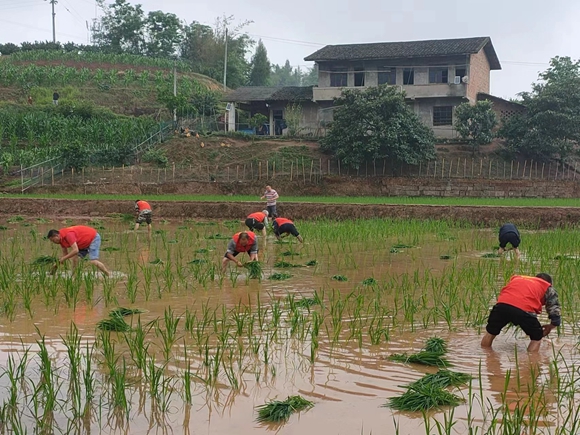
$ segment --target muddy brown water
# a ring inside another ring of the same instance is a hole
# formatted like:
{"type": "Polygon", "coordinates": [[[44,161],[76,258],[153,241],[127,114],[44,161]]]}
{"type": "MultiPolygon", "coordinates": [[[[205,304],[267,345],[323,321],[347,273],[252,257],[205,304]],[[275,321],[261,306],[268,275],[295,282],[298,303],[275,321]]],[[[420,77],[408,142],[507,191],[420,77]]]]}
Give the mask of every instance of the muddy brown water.
{"type": "MultiPolygon", "coordinates": [[[[405,385],[435,369],[390,361],[385,357],[392,353],[413,352],[420,349],[427,337],[437,335],[449,343],[448,357],[454,370],[474,375],[472,387],[485,402],[469,406],[465,403],[454,409],[455,424],[451,433],[466,433],[469,419],[482,427],[490,424],[484,410],[490,404],[498,408],[505,402],[514,403],[531,394],[528,385],[548,376],[553,347],[544,344],[539,355],[531,360],[525,350],[528,341],[519,333],[502,334],[496,341],[493,351],[481,351],[481,331],[458,322],[451,325],[437,324],[425,329],[393,331],[386,343],[360,346],[344,332],[335,343],[320,339],[314,363],[310,362],[310,341],[289,337],[271,345],[269,362],[255,360],[247,363],[237,392],[221,376],[216,387],[208,390],[201,382],[194,382],[192,405],[185,404],[180,395],[177,381],[185,366],[181,339],[176,343],[165,373],[176,378],[170,404],[161,417],[155,413],[141,381],[127,384],[131,409],[128,421],[94,417],[79,433],[132,433],[246,434],[273,431],[280,434],[392,434],[426,434],[424,418],[420,413],[402,413],[383,407],[388,398],[402,393],[405,385]],[[266,426],[255,423],[255,407],[273,399],[282,399],[297,393],[315,403],[313,409],[291,417],[286,425],[266,426]]],[[[275,243],[270,234],[260,250],[266,277],[275,271],[292,273],[288,281],[246,280],[244,269],[237,279],[227,275],[221,286],[213,280],[204,287],[189,279],[177,282],[172,291],[155,292],[146,302],[141,293],[134,305],[126,299],[129,262],[151,268],[153,259],[166,259],[169,249],[173,258],[180,253],[185,261],[195,257],[193,251],[207,246],[211,251],[206,258],[218,265],[228,240],[206,240],[204,234],[229,234],[243,227],[212,226],[193,228],[200,236],[197,244],[179,248],[168,242],[184,223],[178,221],[158,226],[167,235],[155,234],[149,243],[144,230],[136,236],[127,229],[129,225],[107,222],[103,246],[123,246],[119,251],[101,251],[101,259],[114,271],[117,301],[122,306],[136,306],[147,311],[139,316],[143,323],[163,317],[169,305],[179,317],[187,310],[196,311],[204,306],[233,308],[248,301],[255,306],[258,296],[263,303],[285,297],[290,293],[310,297],[317,291],[334,289],[346,294],[365,278],[373,275],[378,281],[387,274],[411,273],[416,270],[442,271],[450,263],[439,258],[442,253],[457,250],[457,265],[480,261],[482,250],[475,249],[472,241],[480,238],[493,243],[495,236],[491,231],[465,230],[457,234],[459,240],[431,242],[396,253],[389,252],[388,243],[371,248],[360,243],[344,253],[338,245],[313,246],[306,237],[305,245],[275,243]],[[277,259],[302,264],[316,257],[318,266],[282,269],[272,266],[277,259]],[[339,282],[328,278],[337,274],[348,275],[348,282],[339,282]],[[280,253],[290,249],[296,255],[280,257],[280,253]]],[[[65,364],[66,350],[62,341],[73,321],[86,343],[93,343],[97,334],[95,326],[116,304],[108,306],[101,300],[103,280],[98,278],[93,305],[81,300],[75,308],[47,306],[40,300],[33,301],[33,317],[20,308],[13,322],[0,322],[0,365],[5,368],[11,355],[17,358],[26,347],[37,350],[38,330],[44,335],[51,357],[57,366],[65,364]]],[[[577,360],[574,336],[553,337],[548,341],[568,362],[577,360]]],[[[25,235],[29,228],[12,228],[1,234],[0,248],[6,256],[14,239],[25,235]]],[[[23,254],[28,260],[57,248],[44,241],[38,241],[23,254]]],[[[203,365],[203,356],[192,351],[189,368],[196,369],[203,365]]],[[[0,379],[0,402],[7,397],[7,379],[0,379]]],[[[36,226],[40,235],[56,225],[43,223],[36,226]]],[[[548,393],[545,400],[548,412],[557,406],[548,393]]],[[[161,354],[159,341],[151,338],[152,352],[161,354]]],[[[443,411],[428,413],[442,421],[443,411]]],[[[105,371],[102,364],[94,368],[102,377],[105,371]]],[[[469,398],[469,388],[463,387],[459,393],[469,398]]],[[[145,279],[140,268],[137,276],[141,284],[145,279]]],[[[126,350],[119,338],[118,349],[126,350]]]]}

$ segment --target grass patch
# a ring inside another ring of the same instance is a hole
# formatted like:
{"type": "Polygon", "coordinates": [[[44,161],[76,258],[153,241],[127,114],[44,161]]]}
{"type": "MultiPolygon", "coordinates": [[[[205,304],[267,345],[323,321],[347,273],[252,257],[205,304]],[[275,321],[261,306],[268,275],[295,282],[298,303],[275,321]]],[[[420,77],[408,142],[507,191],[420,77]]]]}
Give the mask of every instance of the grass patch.
{"type": "Polygon", "coordinates": [[[285,268],[291,268],[298,267],[302,267],[302,265],[298,264],[291,263],[283,261],[278,261],[274,263],[274,267],[285,268]]]}
{"type": "Polygon", "coordinates": [[[263,275],[263,271],[261,263],[257,261],[251,261],[249,262],[244,264],[244,268],[248,269],[248,277],[251,279],[261,279],[263,275]]]}
{"type": "Polygon", "coordinates": [[[33,266],[38,266],[36,267],[53,265],[57,263],[58,259],[54,256],[42,255],[33,260],[31,264],[33,266]]]}
{"type": "Polygon", "coordinates": [[[308,308],[315,305],[320,305],[320,300],[317,296],[313,298],[303,298],[295,302],[295,306],[302,308],[308,308]]]}
{"type": "Polygon", "coordinates": [[[423,350],[429,352],[436,353],[442,355],[447,352],[447,344],[442,338],[438,337],[431,337],[427,340],[423,350]]]}
{"type": "Polygon", "coordinates": [[[348,278],[346,276],[342,275],[336,275],[332,276],[332,279],[338,281],[345,282],[343,281],[348,281],[348,278]]]}
{"type": "Polygon", "coordinates": [[[439,258],[442,260],[449,260],[453,257],[450,255],[441,255],[439,258]]]}
{"type": "Polygon", "coordinates": [[[376,279],[372,277],[371,277],[364,279],[362,282],[362,284],[367,286],[376,285],[377,283],[376,279]]]}
{"type": "Polygon", "coordinates": [[[392,246],[392,248],[396,249],[400,249],[413,248],[414,246],[401,243],[397,243],[392,246]]]}
{"type": "Polygon", "coordinates": [[[113,315],[112,317],[110,314],[110,317],[102,320],[97,323],[97,328],[103,330],[119,332],[128,332],[130,329],[130,325],[125,321],[123,316],[113,315]]]}
{"type": "Polygon", "coordinates": [[[305,266],[315,266],[319,263],[318,262],[317,260],[311,260],[307,262],[306,261],[305,266]]]}
{"type": "Polygon", "coordinates": [[[387,406],[393,409],[403,411],[411,411],[413,412],[422,411],[449,406],[458,406],[463,400],[459,397],[441,388],[434,384],[424,384],[408,388],[406,392],[399,396],[388,399],[387,406]]]}
{"type": "Polygon", "coordinates": [[[111,317],[119,316],[122,317],[135,314],[140,314],[145,312],[144,310],[138,309],[132,309],[123,307],[119,307],[114,309],[109,313],[110,318],[111,317]]]}
{"type": "Polygon", "coordinates": [[[157,258],[156,259],[149,262],[149,264],[156,265],[161,265],[165,263],[161,260],[162,259],[157,258]]]}
{"type": "Polygon", "coordinates": [[[501,257],[500,255],[494,252],[490,253],[486,253],[480,256],[483,258],[497,258],[501,257]]]}
{"type": "Polygon", "coordinates": [[[102,249],[102,251],[107,252],[121,251],[120,250],[120,248],[116,247],[106,247],[102,249]]]}
{"type": "Polygon", "coordinates": [[[260,423],[286,423],[293,413],[309,409],[313,407],[314,403],[305,399],[300,396],[289,396],[285,401],[279,401],[275,400],[263,405],[256,407],[258,415],[256,421],[260,423]]]}
{"type": "Polygon", "coordinates": [[[195,265],[203,264],[207,263],[207,260],[205,259],[193,259],[186,264],[190,264],[195,265]]]}

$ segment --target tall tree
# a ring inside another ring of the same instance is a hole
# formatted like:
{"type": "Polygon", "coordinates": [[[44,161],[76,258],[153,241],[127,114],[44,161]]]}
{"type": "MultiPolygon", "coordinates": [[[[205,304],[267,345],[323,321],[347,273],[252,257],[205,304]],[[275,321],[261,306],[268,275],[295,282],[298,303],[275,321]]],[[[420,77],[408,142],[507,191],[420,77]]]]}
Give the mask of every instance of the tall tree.
{"type": "Polygon", "coordinates": [[[175,14],[169,13],[165,13],[161,11],[153,11],[148,14],[146,21],[146,53],[151,56],[156,57],[171,57],[176,54],[177,48],[182,39],[182,31],[183,27],[181,22],[175,14]]]}
{"type": "Polygon", "coordinates": [[[97,0],[101,7],[104,11],[104,15],[93,31],[93,38],[98,45],[114,52],[120,53],[124,52],[134,54],[142,54],[144,43],[145,15],[140,4],[134,6],[130,4],[125,0],[116,0],[112,5],[105,5],[104,0],[97,0]]]}
{"type": "Polygon", "coordinates": [[[354,90],[345,90],[341,97],[335,99],[334,119],[327,134],[321,141],[321,148],[325,151],[330,151],[344,163],[358,169],[362,163],[367,160],[384,158],[408,164],[415,164],[433,158],[435,154],[434,144],[435,140],[432,130],[423,124],[418,117],[406,104],[404,94],[395,87],[389,86],[370,87],[364,91],[354,90]]]}
{"type": "Polygon", "coordinates": [[[268,58],[267,51],[261,39],[259,39],[256,50],[251,62],[251,69],[249,79],[249,86],[265,86],[269,85],[270,80],[271,66],[268,58]]]}
{"type": "Polygon", "coordinates": [[[580,144],[580,61],[574,61],[569,57],[556,57],[551,60],[549,69],[539,75],[540,81],[532,85],[532,92],[525,92],[521,94],[523,104],[527,110],[525,114],[513,117],[506,121],[500,130],[499,135],[505,139],[505,150],[513,154],[518,154],[538,160],[547,160],[553,158],[566,159],[573,151],[577,151],[580,144]]]}
{"type": "Polygon", "coordinates": [[[283,66],[275,65],[273,67],[271,79],[271,84],[274,86],[300,86],[300,80],[296,80],[293,68],[288,59],[283,66]]]}
{"type": "Polygon", "coordinates": [[[493,140],[494,136],[493,130],[497,123],[497,118],[493,109],[493,104],[489,101],[479,101],[474,105],[467,102],[459,105],[455,110],[455,127],[459,134],[462,138],[469,141],[473,146],[473,152],[477,151],[480,145],[488,144],[493,140]]]}

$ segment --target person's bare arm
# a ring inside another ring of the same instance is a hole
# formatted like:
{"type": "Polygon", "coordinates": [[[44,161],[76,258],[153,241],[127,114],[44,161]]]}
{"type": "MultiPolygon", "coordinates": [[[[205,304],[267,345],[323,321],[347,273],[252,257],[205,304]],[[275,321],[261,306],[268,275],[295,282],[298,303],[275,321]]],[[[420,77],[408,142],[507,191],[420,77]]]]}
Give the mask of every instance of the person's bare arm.
{"type": "Polygon", "coordinates": [[[71,258],[72,258],[78,254],[79,250],[77,243],[75,241],[70,247],[70,252],[67,253],[67,248],[63,248],[63,257],[60,258],[60,263],[65,263],[63,262],[71,258]]]}

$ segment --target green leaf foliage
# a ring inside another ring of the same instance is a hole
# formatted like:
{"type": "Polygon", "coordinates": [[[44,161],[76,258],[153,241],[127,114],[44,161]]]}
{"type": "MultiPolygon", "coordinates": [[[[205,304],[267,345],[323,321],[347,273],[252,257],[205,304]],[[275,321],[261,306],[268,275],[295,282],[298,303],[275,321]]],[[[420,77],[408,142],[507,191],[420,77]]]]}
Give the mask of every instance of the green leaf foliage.
{"type": "Polygon", "coordinates": [[[468,103],[464,103],[456,107],[454,115],[455,121],[455,127],[460,136],[464,139],[468,140],[473,144],[475,149],[481,145],[488,144],[493,140],[494,136],[493,130],[498,122],[497,118],[493,109],[493,104],[489,101],[479,101],[474,105],[468,103]]]}
{"type": "Polygon", "coordinates": [[[383,158],[409,164],[416,164],[434,158],[435,152],[434,144],[435,140],[432,130],[423,124],[418,117],[406,104],[404,95],[397,87],[386,86],[371,87],[363,91],[346,89],[341,96],[335,100],[334,119],[326,136],[321,142],[322,149],[333,154],[345,164],[358,169],[365,161],[383,158]]]}

